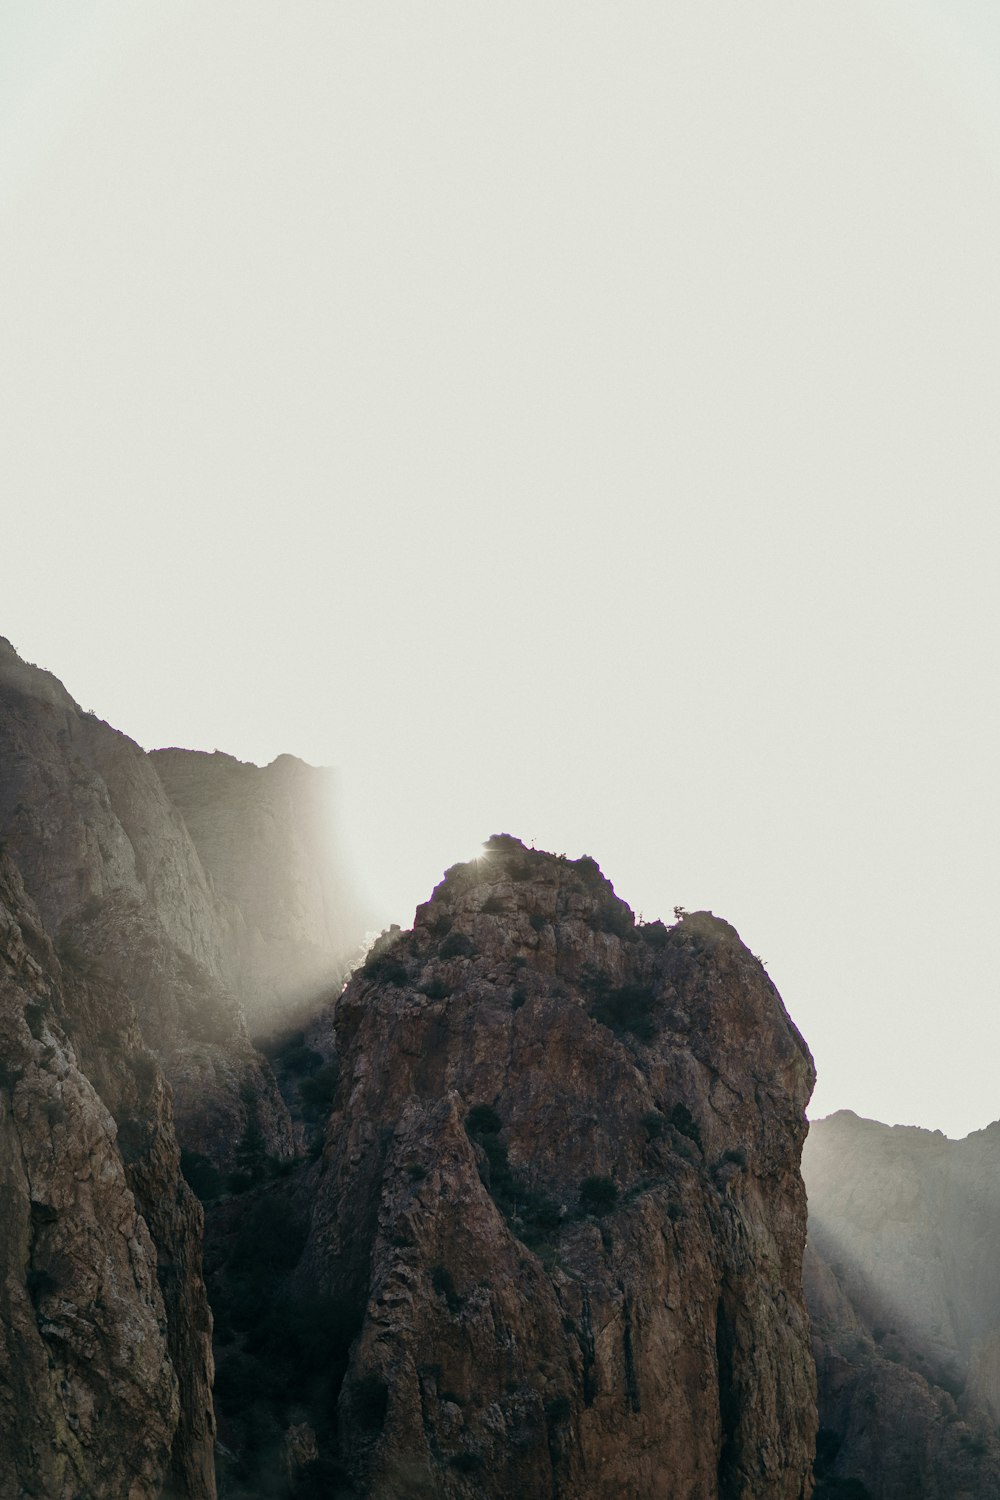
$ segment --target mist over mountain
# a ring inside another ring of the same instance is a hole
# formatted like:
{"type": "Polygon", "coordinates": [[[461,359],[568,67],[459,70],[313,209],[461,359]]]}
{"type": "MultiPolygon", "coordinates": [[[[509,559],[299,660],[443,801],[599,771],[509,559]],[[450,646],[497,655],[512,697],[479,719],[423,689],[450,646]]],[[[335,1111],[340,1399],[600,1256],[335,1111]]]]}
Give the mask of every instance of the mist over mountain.
{"type": "Polygon", "coordinates": [[[887,1126],[844,1111],[812,1124],[802,1160],[809,1201],[809,1243],[804,1273],[818,1370],[822,1466],[832,1477],[861,1476],[874,1500],[902,1500],[918,1494],[929,1500],[989,1500],[1000,1495],[1000,1267],[996,1251],[1000,1226],[1000,1123],[957,1141],[917,1127],[887,1126]]]}

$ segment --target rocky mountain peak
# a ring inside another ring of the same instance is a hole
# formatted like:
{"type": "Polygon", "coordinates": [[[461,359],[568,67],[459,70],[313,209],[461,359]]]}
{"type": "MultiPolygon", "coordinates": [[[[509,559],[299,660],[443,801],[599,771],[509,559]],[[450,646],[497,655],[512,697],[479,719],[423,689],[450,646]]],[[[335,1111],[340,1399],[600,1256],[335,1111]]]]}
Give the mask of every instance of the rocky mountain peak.
{"type": "Polygon", "coordinates": [[[594,861],[541,853],[504,834],[487,841],[482,858],[450,868],[408,932],[389,935],[353,977],[334,1012],[341,1076],[299,1277],[358,1320],[340,1400],[342,1452],[363,1495],[598,1496],[654,1493],[667,1472],[680,1492],[799,1498],[809,1490],[815,1393],[799,1279],[806,1210],[798,1170],[812,1062],[765,972],[728,925],[703,912],[675,923],[639,925],[594,861]],[[359,1437],[358,1408],[379,1391],[377,1428],[359,1437]]]}

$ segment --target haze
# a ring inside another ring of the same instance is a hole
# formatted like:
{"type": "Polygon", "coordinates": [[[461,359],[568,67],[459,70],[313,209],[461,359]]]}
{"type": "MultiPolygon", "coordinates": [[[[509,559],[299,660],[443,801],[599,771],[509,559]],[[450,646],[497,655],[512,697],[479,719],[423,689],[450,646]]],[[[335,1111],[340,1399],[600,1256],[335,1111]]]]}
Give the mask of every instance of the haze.
{"type": "Polygon", "coordinates": [[[0,631],[101,715],[148,747],[180,743],[266,763],[283,750],[336,766],[361,880],[384,919],[406,923],[445,869],[499,830],[573,856],[588,851],[646,919],[707,906],[734,923],[775,979],[821,1071],[812,1113],[841,1109],[963,1134],[998,1117],[996,674],[1000,192],[999,41],[993,12],[982,5],[597,5],[99,4],[26,1],[4,7],[0,392],[5,561],[0,631]]]}

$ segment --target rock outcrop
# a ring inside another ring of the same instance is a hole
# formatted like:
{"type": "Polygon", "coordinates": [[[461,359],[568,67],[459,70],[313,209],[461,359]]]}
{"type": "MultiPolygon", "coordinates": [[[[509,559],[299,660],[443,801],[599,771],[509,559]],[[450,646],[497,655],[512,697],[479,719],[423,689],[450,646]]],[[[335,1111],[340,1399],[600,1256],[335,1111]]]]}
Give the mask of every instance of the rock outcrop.
{"type": "Polygon", "coordinates": [[[211,1322],[201,1273],[202,1211],[181,1176],[168,1087],[141,1037],[130,1002],[120,988],[61,964],[9,857],[0,853],[0,1410],[2,1500],[73,1500],[84,1494],[111,1500],[167,1494],[205,1500],[214,1496],[211,1322]]]}
{"type": "Polygon", "coordinates": [[[875,1500],[1000,1500],[997,1377],[1000,1342],[1000,1265],[995,1252],[1000,1223],[1000,1124],[958,1141],[915,1127],[889,1127],[844,1111],[812,1125],[802,1164],[809,1197],[809,1251],[806,1262],[806,1291],[814,1328],[822,1436],[818,1468],[832,1482],[853,1479],[875,1500]]]}
{"type": "Polygon", "coordinates": [[[350,983],[335,1011],[342,1077],[317,1178],[308,1238],[292,1284],[336,1309],[352,1333],[340,1398],[340,1459],[365,1497],[571,1497],[575,1500],[668,1497],[807,1499],[815,1437],[814,1374],[800,1283],[806,1205],[798,1168],[814,1068],[764,969],[728,925],[706,912],[640,927],[594,863],[532,852],[506,836],[491,839],[482,860],[450,870],[409,932],[376,950],[350,983]]]}

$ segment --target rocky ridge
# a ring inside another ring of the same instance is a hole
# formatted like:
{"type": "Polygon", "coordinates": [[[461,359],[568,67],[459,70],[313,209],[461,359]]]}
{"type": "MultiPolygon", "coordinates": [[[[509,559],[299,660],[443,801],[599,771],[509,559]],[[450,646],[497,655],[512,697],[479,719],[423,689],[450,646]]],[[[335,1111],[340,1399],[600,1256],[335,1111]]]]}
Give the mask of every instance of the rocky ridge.
{"type": "Polygon", "coordinates": [[[800,1281],[806,1207],[798,1166],[813,1075],[811,1059],[765,972],[728,925],[705,912],[641,928],[592,860],[566,861],[497,836],[480,861],[452,869],[406,933],[372,953],[336,1006],[341,1079],[315,1184],[305,1247],[288,1284],[323,1299],[345,1319],[338,1458],[360,1496],[453,1497],[750,1497],[803,1500],[810,1494],[815,1421],[814,1375],[800,1281]]]}

